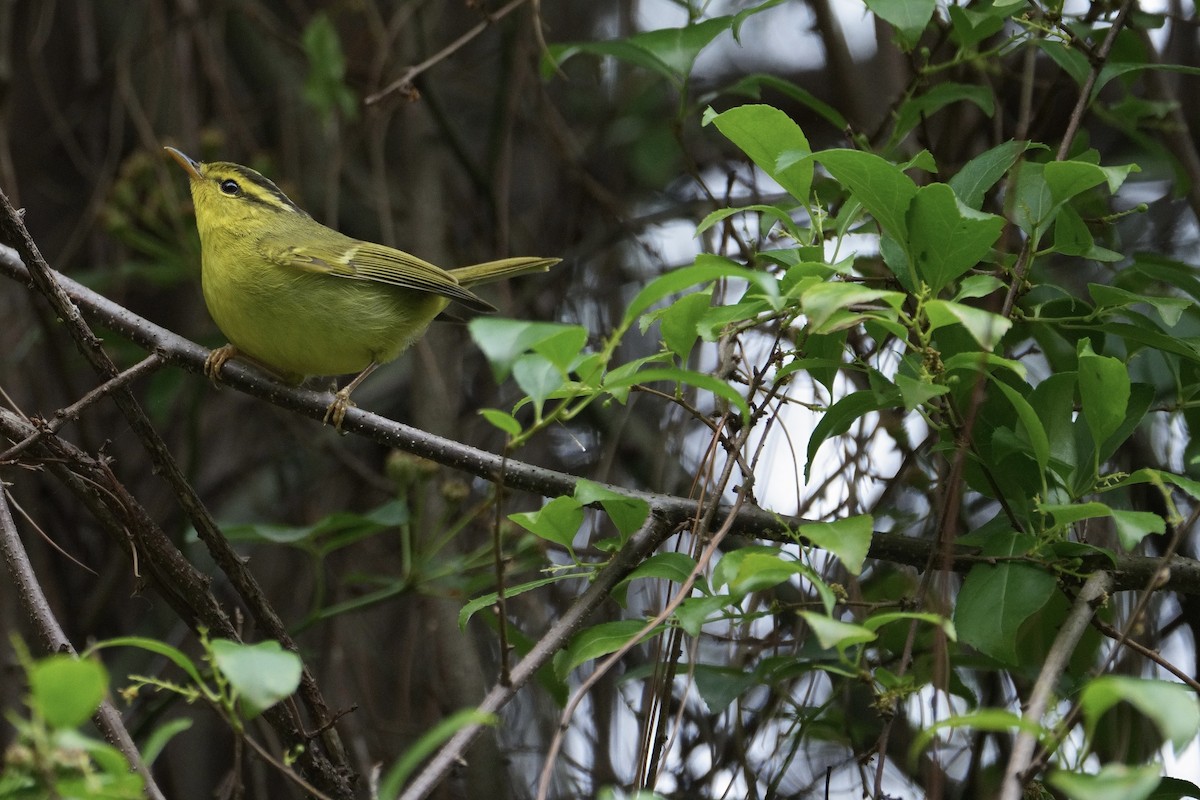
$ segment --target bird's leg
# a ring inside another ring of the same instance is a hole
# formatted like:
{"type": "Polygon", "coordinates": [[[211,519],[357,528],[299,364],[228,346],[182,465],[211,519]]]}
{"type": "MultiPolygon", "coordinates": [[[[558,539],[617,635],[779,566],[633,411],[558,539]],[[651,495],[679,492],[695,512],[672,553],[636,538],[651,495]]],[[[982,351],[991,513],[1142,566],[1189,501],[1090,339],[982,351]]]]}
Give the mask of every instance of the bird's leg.
{"type": "Polygon", "coordinates": [[[207,357],[204,364],[204,373],[209,379],[215,383],[219,383],[219,374],[226,362],[239,355],[238,349],[233,344],[227,344],[211,351],[207,357]]]}
{"type": "Polygon", "coordinates": [[[220,372],[228,361],[236,358],[245,363],[252,365],[274,379],[292,386],[298,386],[304,379],[304,375],[283,372],[260,360],[240,350],[234,344],[228,344],[211,351],[205,361],[204,372],[216,386],[220,384],[220,372]]]}
{"type": "Polygon", "coordinates": [[[347,410],[355,405],[350,399],[351,392],[369,375],[380,365],[376,362],[372,362],[342,389],[336,392],[334,401],[328,408],[323,421],[326,424],[332,423],[337,431],[341,432],[341,426],[347,410]]]}

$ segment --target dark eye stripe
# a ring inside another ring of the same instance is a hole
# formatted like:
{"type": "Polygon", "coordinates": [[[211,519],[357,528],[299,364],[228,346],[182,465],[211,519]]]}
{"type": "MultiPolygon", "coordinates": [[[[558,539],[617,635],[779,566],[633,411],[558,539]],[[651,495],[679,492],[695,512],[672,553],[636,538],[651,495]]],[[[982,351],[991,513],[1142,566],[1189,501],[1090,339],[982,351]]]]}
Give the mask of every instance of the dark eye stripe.
{"type": "MultiPolygon", "coordinates": [[[[242,188],[241,197],[254,203],[260,203],[274,207],[281,207],[307,217],[307,212],[295,203],[274,184],[263,176],[239,164],[227,163],[220,166],[237,176],[235,182],[240,182],[242,188]],[[258,192],[247,189],[251,186],[257,188],[258,192]]],[[[223,179],[220,183],[221,191],[224,192],[224,184],[233,179],[223,179]]]]}

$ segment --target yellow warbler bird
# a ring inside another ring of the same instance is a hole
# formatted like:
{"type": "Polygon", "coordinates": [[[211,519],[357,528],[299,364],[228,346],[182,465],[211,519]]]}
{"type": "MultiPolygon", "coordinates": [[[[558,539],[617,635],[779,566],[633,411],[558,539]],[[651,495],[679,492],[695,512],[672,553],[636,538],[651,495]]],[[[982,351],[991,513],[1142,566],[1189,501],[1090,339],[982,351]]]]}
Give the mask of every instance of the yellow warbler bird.
{"type": "Polygon", "coordinates": [[[391,361],[423,334],[429,323],[453,302],[473,313],[492,312],[495,308],[468,290],[470,286],[532,272],[545,271],[561,259],[518,257],[445,270],[403,251],[351,238],[315,221],[268,179],[250,168],[227,162],[199,163],[171,146],[165,148],[189,175],[202,253],[202,290],[209,312],[230,343],[209,353],[204,372],[215,381],[224,363],[235,356],[250,359],[289,383],[298,384],[307,376],[359,373],[337,393],[324,418],[339,429],[350,402],[350,393],[380,364],[391,361]]]}

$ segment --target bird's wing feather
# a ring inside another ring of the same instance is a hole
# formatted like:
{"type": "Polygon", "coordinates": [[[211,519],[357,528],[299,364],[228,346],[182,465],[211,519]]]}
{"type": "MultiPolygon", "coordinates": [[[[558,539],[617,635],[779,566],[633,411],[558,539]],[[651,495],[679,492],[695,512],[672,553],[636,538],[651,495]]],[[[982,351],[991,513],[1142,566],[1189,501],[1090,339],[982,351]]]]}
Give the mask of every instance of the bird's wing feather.
{"type": "Polygon", "coordinates": [[[264,241],[264,249],[272,262],[290,268],[326,274],[335,277],[371,281],[395,286],[404,289],[431,293],[443,296],[477,312],[495,311],[494,307],[460,285],[454,276],[442,269],[408,253],[381,245],[346,238],[344,244],[289,245],[272,247],[264,241]]]}

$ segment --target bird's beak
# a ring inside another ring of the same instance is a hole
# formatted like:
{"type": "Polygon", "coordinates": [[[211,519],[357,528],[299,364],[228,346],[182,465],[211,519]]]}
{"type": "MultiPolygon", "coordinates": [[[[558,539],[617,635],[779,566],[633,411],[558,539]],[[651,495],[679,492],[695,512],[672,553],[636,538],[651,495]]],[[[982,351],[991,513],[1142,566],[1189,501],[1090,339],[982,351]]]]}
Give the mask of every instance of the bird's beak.
{"type": "Polygon", "coordinates": [[[200,171],[200,163],[195,161],[177,149],[172,147],[163,147],[184,169],[192,180],[199,180],[203,177],[200,171]]]}

